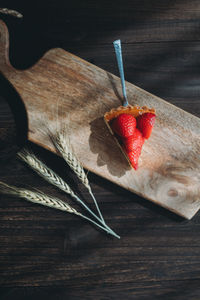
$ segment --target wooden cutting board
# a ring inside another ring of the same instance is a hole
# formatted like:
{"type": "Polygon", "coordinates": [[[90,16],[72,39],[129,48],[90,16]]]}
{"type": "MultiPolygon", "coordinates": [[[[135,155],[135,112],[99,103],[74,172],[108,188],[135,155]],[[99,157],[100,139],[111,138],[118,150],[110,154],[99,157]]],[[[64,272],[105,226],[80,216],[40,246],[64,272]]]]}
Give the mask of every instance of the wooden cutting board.
{"type": "Polygon", "coordinates": [[[48,128],[53,131],[66,126],[68,136],[75,152],[85,168],[113,182],[186,218],[190,219],[200,209],[200,119],[127,82],[127,93],[130,104],[146,105],[155,108],[157,113],[156,123],[151,138],[145,142],[139,163],[139,169],[135,171],[131,169],[107,128],[103,120],[104,113],[114,107],[121,105],[121,84],[119,78],[61,49],[53,49],[49,51],[33,66],[27,70],[16,70],[10,65],[8,57],[8,31],[6,26],[1,20],[0,25],[0,70],[13,86],[25,104],[28,118],[28,139],[54,152],[56,152],[48,137],[48,128]]]}

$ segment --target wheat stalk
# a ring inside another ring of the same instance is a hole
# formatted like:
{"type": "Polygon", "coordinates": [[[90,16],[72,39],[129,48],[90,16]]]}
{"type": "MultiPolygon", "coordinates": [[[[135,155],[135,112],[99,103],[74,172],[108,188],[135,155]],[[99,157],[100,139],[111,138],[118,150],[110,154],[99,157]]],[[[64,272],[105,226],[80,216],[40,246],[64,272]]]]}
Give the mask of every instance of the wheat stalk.
{"type": "MultiPolygon", "coordinates": [[[[33,192],[33,191],[9,185],[1,181],[0,182],[0,192],[3,194],[14,196],[25,199],[30,202],[46,206],[60,210],[73,214],[74,214],[82,218],[87,220],[98,227],[110,234],[112,234],[108,229],[102,226],[86,216],[80,213],[70,205],[67,203],[57,198],[49,196],[41,192],[33,192]]],[[[119,238],[119,236],[115,235],[115,236],[119,238]]]]}
{"type": "Polygon", "coordinates": [[[61,132],[56,132],[56,134],[52,136],[52,140],[57,150],[60,154],[77,176],[83,184],[88,190],[95,204],[97,210],[102,221],[104,225],[106,225],[105,221],[102,215],[95,197],[93,193],[86,174],[83,168],[83,167],[72,150],[63,132],[59,131],[61,132]]]}
{"type": "Polygon", "coordinates": [[[116,235],[116,233],[109,227],[99,219],[89,207],[77,196],[66,182],[52,170],[48,167],[41,161],[32,153],[30,153],[26,148],[18,153],[18,157],[25,162],[42,177],[47,181],[60,189],[71,196],[73,198],[85,208],[86,210],[109,230],[111,234],[116,235]]]}
{"type": "Polygon", "coordinates": [[[23,15],[17,11],[12,9],[4,8],[0,8],[0,13],[13,16],[19,18],[23,18],[23,15]]]}
{"type": "Polygon", "coordinates": [[[74,198],[79,202],[80,202],[80,200],[75,194],[68,184],[58,175],[52,170],[48,167],[33,154],[26,149],[24,149],[17,154],[19,158],[28,164],[33,170],[37,172],[37,174],[44,178],[47,181],[65,192],[74,198]]]}
{"type": "Polygon", "coordinates": [[[74,153],[70,144],[68,136],[66,136],[66,132],[68,131],[68,126],[65,121],[65,124],[61,123],[58,117],[59,116],[58,101],[56,106],[53,110],[53,117],[55,114],[55,110],[56,112],[56,130],[49,125],[49,123],[47,127],[42,120],[40,128],[41,133],[45,136],[48,135],[49,138],[55,147],[57,151],[66,162],[69,166],[72,169],[79,179],[88,190],[93,200],[103,225],[107,226],[99,208],[98,204],[95,197],[93,193],[86,174],[80,162],[74,153]]]}
{"type": "Polygon", "coordinates": [[[77,158],[73,152],[63,133],[59,132],[57,132],[53,138],[55,147],[62,156],[67,163],[77,176],[87,189],[90,189],[90,187],[88,179],[82,166],[77,158]]]}
{"type": "Polygon", "coordinates": [[[0,192],[3,194],[11,195],[26,199],[34,203],[41,204],[47,206],[56,208],[65,211],[79,215],[79,214],[76,210],[66,203],[61,200],[56,199],[46,195],[40,192],[33,192],[29,190],[15,187],[7,184],[1,181],[0,182],[0,192]]]}

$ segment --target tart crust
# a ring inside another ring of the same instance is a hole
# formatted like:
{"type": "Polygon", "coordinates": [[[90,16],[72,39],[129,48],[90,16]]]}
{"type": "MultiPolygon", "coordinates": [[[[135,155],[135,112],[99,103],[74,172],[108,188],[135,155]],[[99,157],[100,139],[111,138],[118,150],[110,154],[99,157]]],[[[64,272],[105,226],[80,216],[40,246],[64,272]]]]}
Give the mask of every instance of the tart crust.
{"type": "Polygon", "coordinates": [[[120,115],[120,114],[125,113],[133,115],[135,118],[144,113],[150,112],[155,114],[155,109],[153,108],[149,108],[146,106],[141,107],[137,105],[133,106],[131,105],[129,105],[125,107],[124,106],[120,106],[116,108],[111,109],[110,111],[105,113],[104,118],[105,121],[108,122],[120,115]]]}

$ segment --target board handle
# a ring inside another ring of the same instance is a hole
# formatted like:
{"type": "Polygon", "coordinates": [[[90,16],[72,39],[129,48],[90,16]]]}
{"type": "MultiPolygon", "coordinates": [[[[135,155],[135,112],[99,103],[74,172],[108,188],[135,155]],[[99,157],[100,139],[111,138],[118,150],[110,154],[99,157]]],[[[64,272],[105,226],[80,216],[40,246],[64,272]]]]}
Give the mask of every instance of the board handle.
{"type": "Polygon", "coordinates": [[[11,65],[9,59],[9,34],[8,29],[5,23],[1,20],[0,21],[0,72],[2,72],[5,76],[6,70],[10,67],[11,69],[11,65]]]}

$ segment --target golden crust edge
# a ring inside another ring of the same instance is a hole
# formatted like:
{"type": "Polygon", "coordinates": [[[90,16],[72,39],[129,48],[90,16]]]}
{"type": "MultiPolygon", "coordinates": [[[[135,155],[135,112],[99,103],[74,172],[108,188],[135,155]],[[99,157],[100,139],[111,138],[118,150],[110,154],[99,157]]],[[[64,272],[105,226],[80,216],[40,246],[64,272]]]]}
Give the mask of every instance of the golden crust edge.
{"type": "Polygon", "coordinates": [[[112,120],[114,118],[123,113],[129,113],[134,115],[134,117],[136,117],[144,113],[150,112],[155,114],[155,109],[153,108],[148,108],[147,106],[143,106],[141,107],[137,105],[133,106],[131,105],[129,105],[125,107],[124,106],[120,106],[116,108],[112,108],[110,111],[105,113],[104,116],[104,120],[106,120],[108,122],[112,120]]]}

